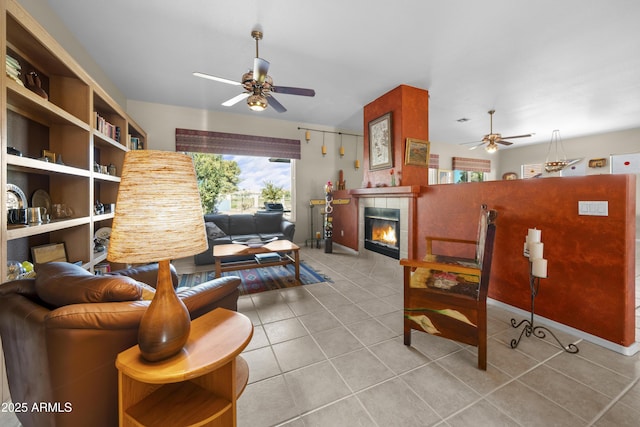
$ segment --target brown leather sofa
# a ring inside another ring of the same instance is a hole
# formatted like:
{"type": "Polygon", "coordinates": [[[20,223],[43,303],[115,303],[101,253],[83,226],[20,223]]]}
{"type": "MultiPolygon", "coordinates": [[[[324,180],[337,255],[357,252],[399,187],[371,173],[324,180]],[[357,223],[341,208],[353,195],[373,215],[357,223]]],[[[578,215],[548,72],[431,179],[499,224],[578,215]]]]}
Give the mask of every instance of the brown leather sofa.
{"type": "MultiPolygon", "coordinates": [[[[139,322],[153,295],[157,274],[157,265],[153,265],[118,271],[106,276],[95,276],[82,268],[68,263],[49,263],[36,266],[37,278],[18,280],[0,285],[0,331],[10,392],[17,416],[23,426],[116,426],[118,422],[118,382],[115,360],[118,353],[136,344],[139,322]]],[[[224,277],[189,288],[177,288],[177,293],[187,307],[193,319],[218,307],[237,310],[239,278],[224,277]]],[[[173,269],[174,287],[179,282],[173,269]]]]}

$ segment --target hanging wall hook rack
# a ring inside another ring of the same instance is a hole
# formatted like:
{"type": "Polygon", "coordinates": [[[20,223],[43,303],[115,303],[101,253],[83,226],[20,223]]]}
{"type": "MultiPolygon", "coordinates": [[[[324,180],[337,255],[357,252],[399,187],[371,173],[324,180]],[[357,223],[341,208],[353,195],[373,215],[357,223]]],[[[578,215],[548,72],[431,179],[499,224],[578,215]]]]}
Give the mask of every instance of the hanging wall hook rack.
{"type": "Polygon", "coordinates": [[[344,132],[329,131],[325,130],[315,129],[303,127],[299,127],[296,129],[301,130],[312,131],[317,132],[333,134],[342,135],[347,135],[359,137],[362,137],[363,135],[356,134],[344,132]]]}

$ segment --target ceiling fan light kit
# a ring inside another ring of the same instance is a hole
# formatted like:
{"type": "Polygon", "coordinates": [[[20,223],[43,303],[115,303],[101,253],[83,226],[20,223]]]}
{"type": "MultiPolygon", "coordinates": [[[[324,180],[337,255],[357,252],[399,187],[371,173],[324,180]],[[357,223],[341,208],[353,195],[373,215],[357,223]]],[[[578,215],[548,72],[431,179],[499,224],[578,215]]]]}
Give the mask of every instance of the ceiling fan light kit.
{"type": "Polygon", "coordinates": [[[263,111],[268,105],[267,99],[261,94],[253,94],[247,98],[247,103],[250,109],[254,111],[263,111]]]}
{"type": "MultiPolygon", "coordinates": [[[[494,111],[493,109],[488,111],[488,113],[490,116],[490,133],[484,136],[479,143],[473,141],[472,143],[477,144],[469,148],[471,150],[475,149],[482,145],[487,144],[485,150],[489,153],[494,153],[499,149],[497,144],[501,144],[507,146],[514,144],[506,139],[514,139],[519,138],[530,137],[534,134],[527,134],[505,137],[503,138],[500,133],[494,133],[492,124],[494,111]]],[[[462,145],[469,144],[470,143],[465,143],[462,145]]]]}
{"type": "Polygon", "coordinates": [[[254,30],[250,35],[255,39],[256,45],[256,53],[253,64],[253,69],[248,71],[243,74],[240,82],[199,72],[193,72],[194,76],[208,79],[223,83],[242,86],[245,92],[230,99],[222,103],[223,106],[232,106],[244,99],[247,99],[247,104],[252,111],[264,111],[270,104],[278,113],[283,113],[287,111],[285,107],[273,97],[272,92],[277,93],[312,97],[315,96],[315,91],[311,89],[292,87],[278,86],[274,86],[272,77],[268,75],[270,63],[264,59],[259,57],[259,41],[263,36],[262,31],[254,30]],[[270,98],[270,103],[266,98],[270,98]]]}

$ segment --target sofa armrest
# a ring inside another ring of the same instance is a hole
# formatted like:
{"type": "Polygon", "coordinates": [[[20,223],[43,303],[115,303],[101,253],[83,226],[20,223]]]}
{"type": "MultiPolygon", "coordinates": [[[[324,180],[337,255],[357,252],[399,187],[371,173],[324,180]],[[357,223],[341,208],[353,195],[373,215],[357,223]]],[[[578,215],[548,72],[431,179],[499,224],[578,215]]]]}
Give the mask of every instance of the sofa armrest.
{"type": "Polygon", "coordinates": [[[37,293],[35,287],[35,279],[30,278],[28,279],[21,279],[15,280],[8,282],[3,283],[0,287],[0,297],[12,294],[17,294],[22,295],[30,299],[38,299],[37,293]]]}
{"type": "MultiPolygon", "coordinates": [[[[139,282],[144,283],[155,288],[157,283],[158,267],[158,263],[153,263],[151,264],[145,265],[114,271],[107,274],[110,275],[117,275],[130,277],[139,282]]],[[[179,279],[175,267],[171,264],[170,266],[173,285],[174,289],[178,287],[179,279]]]]}
{"type": "Polygon", "coordinates": [[[194,319],[210,311],[215,308],[221,307],[237,311],[237,301],[239,294],[238,286],[241,282],[240,278],[233,276],[225,276],[195,286],[190,288],[180,288],[177,293],[178,297],[182,299],[191,315],[191,318],[194,319]]]}
{"type": "Polygon", "coordinates": [[[283,233],[287,240],[292,241],[293,241],[293,237],[295,232],[295,223],[291,222],[287,220],[283,220],[281,223],[281,232],[283,233]]]}

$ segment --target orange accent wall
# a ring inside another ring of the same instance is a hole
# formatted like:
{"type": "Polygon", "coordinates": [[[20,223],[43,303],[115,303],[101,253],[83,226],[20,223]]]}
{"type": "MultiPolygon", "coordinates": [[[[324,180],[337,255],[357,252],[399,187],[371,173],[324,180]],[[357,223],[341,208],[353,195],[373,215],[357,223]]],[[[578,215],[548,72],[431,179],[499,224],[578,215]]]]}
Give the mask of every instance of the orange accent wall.
{"type": "Polygon", "coordinates": [[[544,247],[544,258],[548,259],[548,279],[541,279],[540,289],[535,301],[537,314],[623,346],[630,346],[635,340],[635,243],[636,175],[598,175],[596,176],[552,178],[429,186],[417,201],[417,254],[420,259],[425,253],[424,235],[475,238],[478,212],[481,202],[498,211],[497,228],[489,296],[499,301],[526,310],[530,309],[530,293],[528,281],[528,260],[522,254],[527,229],[536,227],[541,230],[544,247]],[[578,215],[578,201],[608,201],[609,216],[605,217],[578,215]]]}
{"type": "Polygon", "coordinates": [[[393,143],[393,170],[397,174],[396,181],[401,180],[395,185],[428,185],[428,168],[411,165],[404,165],[404,161],[406,145],[406,138],[413,138],[428,141],[429,137],[428,118],[429,93],[425,90],[405,85],[401,85],[381,96],[364,107],[364,149],[363,162],[364,168],[363,187],[389,186],[391,181],[390,169],[369,171],[369,134],[368,123],[391,111],[393,143]]]}

